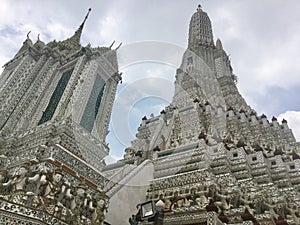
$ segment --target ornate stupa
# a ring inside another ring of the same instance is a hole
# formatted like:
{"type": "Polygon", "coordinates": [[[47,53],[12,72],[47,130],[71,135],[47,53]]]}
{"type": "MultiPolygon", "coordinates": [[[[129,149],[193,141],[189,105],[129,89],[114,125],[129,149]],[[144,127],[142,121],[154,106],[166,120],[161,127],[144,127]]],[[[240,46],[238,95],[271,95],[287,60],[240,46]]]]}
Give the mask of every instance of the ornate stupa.
{"type": "MultiPolygon", "coordinates": [[[[228,56],[223,47],[220,39],[214,42],[211,21],[200,5],[190,20],[188,47],[183,56],[181,66],[176,70],[175,92],[171,104],[164,108],[159,115],[148,119],[144,116],[132,145],[125,150],[124,159],[105,168],[105,174],[114,180],[115,184],[109,192],[112,207],[124,204],[125,208],[130,208],[125,218],[129,217],[130,210],[132,214],[136,213],[135,205],[148,200],[158,202],[163,201],[165,209],[163,225],[184,224],[266,224],[270,225],[281,224],[300,225],[300,172],[300,147],[284,119],[280,124],[274,116],[270,121],[266,115],[258,115],[254,109],[249,106],[239,92],[237,86],[237,80],[228,56]],[[124,196],[131,196],[128,204],[124,196]]],[[[119,221],[115,224],[121,224],[121,220],[114,218],[114,211],[109,212],[108,221],[119,221]]],[[[153,224],[145,220],[142,224],[153,224]]]]}

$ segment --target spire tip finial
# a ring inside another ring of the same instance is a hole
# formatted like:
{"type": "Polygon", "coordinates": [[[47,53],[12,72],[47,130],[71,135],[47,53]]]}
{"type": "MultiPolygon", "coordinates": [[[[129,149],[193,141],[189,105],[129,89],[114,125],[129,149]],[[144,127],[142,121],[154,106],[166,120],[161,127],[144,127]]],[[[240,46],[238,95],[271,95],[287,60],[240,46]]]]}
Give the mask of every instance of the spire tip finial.
{"type": "Polygon", "coordinates": [[[87,13],[83,21],[79,27],[75,32],[73,36],[65,40],[66,41],[70,42],[71,44],[76,46],[80,45],[80,40],[83,28],[86,21],[88,17],[91,10],[91,8],[89,8],[87,13]]]}
{"type": "Polygon", "coordinates": [[[202,7],[201,4],[199,4],[197,9],[198,13],[200,11],[202,11],[202,7]]]}
{"type": "Polygon", "coordinates": [[[91,10],[91,8],[89,8],[87,13],[82,24],[80,25],[83,26],[87,19],[91,10]]]}

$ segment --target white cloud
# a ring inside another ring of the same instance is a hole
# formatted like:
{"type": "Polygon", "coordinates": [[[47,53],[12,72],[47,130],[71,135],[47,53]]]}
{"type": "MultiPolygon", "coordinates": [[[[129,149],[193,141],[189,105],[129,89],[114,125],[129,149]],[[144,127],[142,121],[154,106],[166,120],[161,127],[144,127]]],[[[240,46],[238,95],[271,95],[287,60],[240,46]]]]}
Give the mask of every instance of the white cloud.
{"type": "Polygon", "coordinates": [[[118,30],[119,20],[116,18],[112,16],[107,16],[100,22],[101,32],[100,31],[101,38],[103,38],[105,40],[114,40],[116,39],[115,35],[117,30],[118,30]]]}
{"type": "Polygon", "coordinates": [[[286,112],[279,115],[278,118],[280,122],[283,118],[287,120],[288,122],[289,128],[291,128],[295,137],[297,141],[300,141],[300,111],[286,111],[286,112]]]}
{"type": "MultiPolygon", "coordinates": [[[[136,79],[131,82],[125,83],[124,86],[117,94],[115,101],[111,119],[111,125],[110,129],[114,132],[114,136],[118,139],[119,142],[125,145],[134,139],[137,127],[141,120],[144,115],[149,115],[152,113],[157,114],[165,107],[161,104],[164,102],[168,105],[172,98],[174,87],[173,81],[168,80],[161,77],[150,76],[148,75],[152,74],[151,70],[147,72],[146,71],[145,76],[141,75],[140,79],[136,79]],[[154,101],[154,99],[160,99],[160,101],[154,101]]],[[[159,70],[154,69],[153,73],[159,72],[159,70]]],[[[147,67],[143,68],[147,71],[147,67]]]]}
{"type": "MultiPolygon", "coordinates": [[[[67,27],[63,24],[58,22],[50,22],[52,23],[48,23],[46,27],[43,29],[43,33],[44,33],[50,36],[51,38],[51,39],[55,39],[58,41],[63,40],[72,35],[73,35],[74,31],[74,28],[67,27]]],[[[43,41],[43,39],[45,37],[41,37],[43,41]]],[[[52,40],[48,40],[50,41],[52,40]]]]}
{"type": "Polygon", "coordinates": [[[114,163],[123,158],[122,156],[111,154],[110,154],[104,158],[106,164],[110,164],[114,163]]]}

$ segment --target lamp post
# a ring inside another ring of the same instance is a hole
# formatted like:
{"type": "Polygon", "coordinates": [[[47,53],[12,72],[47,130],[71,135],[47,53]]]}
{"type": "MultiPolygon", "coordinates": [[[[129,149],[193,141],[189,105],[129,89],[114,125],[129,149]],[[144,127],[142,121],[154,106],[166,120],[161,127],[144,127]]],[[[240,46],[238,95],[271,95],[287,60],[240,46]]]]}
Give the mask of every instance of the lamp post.
{"type": "Polygon", "coordinates": [[[129,221],[130,225],[138,225],[138,223],[143,221],[147,219],[150,222],[154,221],[154,225],[163,225],[164,204],[160,199],[156,204],[153,200],[152,200],[141,203],[136,207],[139,208],[139,209],[136,215],[132,215],[129,219],[129,221]]]}
{"type": "Polygon", "coordinates": [[[129,219],[129,221],[130,225],[138,225],[138,222],[141,222],[147,219],[149,223],[150,222],[154,222],[154,225],[163,225],[164,215],[165,213],[169,213],[172,212],[172,207],[177,201],[181,200],[185,200],[185,198],[181,197],[177,197],[171,204],[169,208],[170,209],[165,210],[164,206],[165,206],[164,202],[162,200],[158,200],[155,204],[154,200],[150,200],[137,205],[138,211],[136,215],[132,215],[129,219]]]}

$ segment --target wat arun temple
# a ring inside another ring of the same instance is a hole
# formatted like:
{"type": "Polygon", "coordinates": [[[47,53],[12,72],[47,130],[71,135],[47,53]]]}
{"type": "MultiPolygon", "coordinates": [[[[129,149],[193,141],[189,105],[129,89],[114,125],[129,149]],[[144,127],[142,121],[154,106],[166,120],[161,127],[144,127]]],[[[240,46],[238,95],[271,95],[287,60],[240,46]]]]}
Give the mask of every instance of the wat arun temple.
{"type": "Polygon", "coordinates": [[[300,225],[300,145],[289,128],[286,120],[278,121],[275,117],[268,119],[266,115],[259,115],[246,102],[237,89],[237,80],[228,55],[224,50],[220,39],[214,41],[211,22],[207,13],[199,6],[190,19],[187,50],[183,54],[181,65],[175,72],[175,91],[172,101],[157,116],[143,117],[132,145],[125,149],[124,158],[115,163],[106,165],[103,159],[109,154],[109,148],[105,141],[107,134],[117,87],[123,78],[118,69],[117,52],[119,48],[82,46],[79,41],[90,10],[74,35],[65,40],[45,43],[39,38],[33,43],[29,34],[14,57],[4,65],[4,70],[0,77],[0,224],[13,225],[17,224],[32,225],[48,224],[59,225],[92,225],[109,224],[114,225],[137,224],[192,225],[300,225]],[[143,203],[150,203],[155,207],[144,214],[143,203]],[[153,217],[146,213],[156,211],[153,217]]]}

